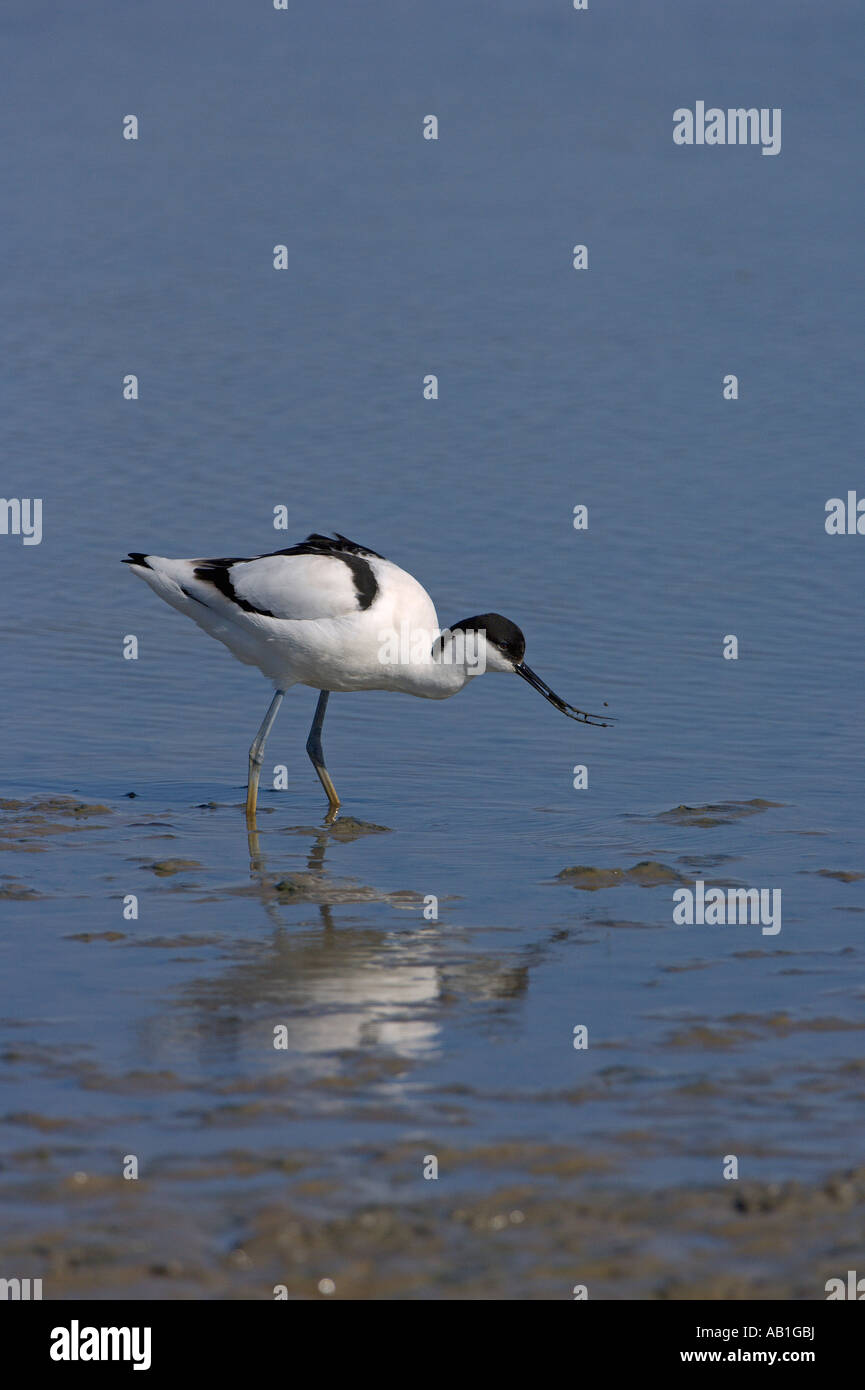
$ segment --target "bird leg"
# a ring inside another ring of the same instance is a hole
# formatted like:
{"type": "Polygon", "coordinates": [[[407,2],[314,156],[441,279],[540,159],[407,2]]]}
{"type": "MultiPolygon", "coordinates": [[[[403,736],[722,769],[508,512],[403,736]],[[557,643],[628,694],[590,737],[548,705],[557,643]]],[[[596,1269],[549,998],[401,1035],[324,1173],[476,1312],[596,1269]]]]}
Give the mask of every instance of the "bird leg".
{"type": "Polygon", "coordinates": [[[306,750],[327,795],[329,803],[329,820],[333,819],[340,805],[340,801],[325,764],[321,741],[321,733],[330,691],[321,691],[313,721],[306,744],[306,750]]]}
{"type": "Polygon", "coordinates": [[[249,751],[249,768],[246,810],[247,823],[254,828],[257,802],[258,787],[265,743],[286,692],[277,689],[249,751]]]}

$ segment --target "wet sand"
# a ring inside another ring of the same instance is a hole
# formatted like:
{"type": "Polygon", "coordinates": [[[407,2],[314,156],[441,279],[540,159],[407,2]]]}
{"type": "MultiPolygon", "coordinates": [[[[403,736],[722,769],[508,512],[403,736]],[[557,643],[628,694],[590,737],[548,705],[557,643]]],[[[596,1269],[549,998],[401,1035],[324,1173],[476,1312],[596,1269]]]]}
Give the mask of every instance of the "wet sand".
{"type": "MultiPolygon", "coordinates": [[[[0,1250],[5,1268],[42,1280],[45,1299],[252,1299],[333,1297],[351,1299],[570,1299],[575,1285],[584,1284],[591,1299],[824,1299],[826,1280],[841,1276],[859,1260],[865,1231],[865,1167],[840,1173],[818,1185],[727,1183],[712,1190],[666,1190],[647,1196],[580,1180],[573,1157],[539,1145],[535,1150],[440,1154],[440,1177],[422,1201],[406,1199],[345,1209],[344,1195],[317,1176],[308,1156],[226,1152],[216,1163],[168,1166],[136,1184],[79,1175],[55,1183],[40,1175],[47,1158],[38,1148],[20,1156],[31,1173],[21,1199],[40,1211],[40,1233],[7,1232],[0,1250]],[[468,1169],[490,1189],[480,1196],[457,1192],[468,1169]],[[251,1198],[261,1178],[283,1193],[251,1198]],[[500,1169],[512,1169],[510,1182],[500,1182],[500,1169]],[[319,1292],[321,1281],[332,1280],[333,1291],[319,1292]]],[[[409,1154],[369,1155],[398,1191],[418,1150],[409,1154]]]]}

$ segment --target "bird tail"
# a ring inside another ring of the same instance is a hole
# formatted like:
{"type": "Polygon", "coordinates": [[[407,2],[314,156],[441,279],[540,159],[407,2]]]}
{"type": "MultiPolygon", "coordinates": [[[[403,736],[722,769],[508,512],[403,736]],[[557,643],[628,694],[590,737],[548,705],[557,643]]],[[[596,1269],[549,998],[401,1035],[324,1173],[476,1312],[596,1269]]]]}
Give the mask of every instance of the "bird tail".
{"type": "Polygon", "coordinates": [[[196,561],[172,559],[140,552],[131,552],[123,562],[129,565],[133,573],[146,581],[160,597],[181,611],[188,613],[196,606],[195,595],[187,591],[186,584],[191,580],[196,561]]]}

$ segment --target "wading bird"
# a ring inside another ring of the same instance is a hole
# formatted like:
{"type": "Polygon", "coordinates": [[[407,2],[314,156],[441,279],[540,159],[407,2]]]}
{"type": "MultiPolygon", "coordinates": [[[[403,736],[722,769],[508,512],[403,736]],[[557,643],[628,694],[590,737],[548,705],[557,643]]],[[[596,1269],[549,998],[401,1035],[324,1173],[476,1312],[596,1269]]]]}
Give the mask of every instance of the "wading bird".
{"type": "Polygon", "coordinates": [[[525,638],[516,624],[496,613],[476,615],[440,631],[432,599],[414,577],[375,552],[337,535],[332,538],[313,533],[297,546],[252,558],[176,559],[131,552],[126,562],[162,598],[225,644],[240,661],[258,667],[272,682],[276,691],[250,749],[246,817],[253,825],[264,745],[286,691],[297,683],[321,691],[305,748],[327,795],[331,819],[341,804],[324,762],[321,734],[329,693],[377,689],[402,692],[431,699],[447,699],[484,671],[517,673],[565,715],[582,723],[606,727],[608,717],[586,714],[561,699],[524,663],[525,638]]]}

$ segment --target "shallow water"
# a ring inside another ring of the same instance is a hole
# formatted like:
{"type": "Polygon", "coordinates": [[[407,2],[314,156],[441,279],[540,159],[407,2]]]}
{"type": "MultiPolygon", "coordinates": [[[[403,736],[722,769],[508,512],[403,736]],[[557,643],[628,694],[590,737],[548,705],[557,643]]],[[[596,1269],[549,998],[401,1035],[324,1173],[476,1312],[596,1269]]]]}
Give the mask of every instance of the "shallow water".
{"type": "Polygon", "coordinates": [[[15,195],[2,239],[9,274],[0,329],[13,387],[2,417],[5,495],[44,498],[42,544],[1,535],[4,754],[0,785],[0,1149],[5,1255],[63,1295],[268,1297],[275,1280],[308,1297],[324,1276],[352,1296],[568,1296],[591,1217],[603,1296],[668,1294],[687,1263],[709,1260],[704,1297],[738,1296],[741,1275],[785,1296],[822,1296],[820,1255],[769,1235],[766,1266],[713,1239],[739,1188],[720,1179],[723,1155],[738,1155],[741,1183],[805,1185],[781,1210],[797,1221],[862,1153],[862,1089],[861,538],[825,535],[824,502],[855,485],[860,443],[861,191],[851,180],[863,115],[854,108],[857,10],[841,3],[822,29],[803,2],[701,16],[699,34],[664,7],[616,27],[609,16],[525,5],[443,6],[433,27],[419,5],[330,6],[295,23],[215,2],[207,16],[157,0],[147,32],[120,27],[109,5],[41,15],[15,0],[3,19],[16,56],[2,178],[15,195]],[[382,694],[331,698],[324,748],[345,809],[331,829],[304,748],[314,693],[289,692],[265,764],[289,767],[288,790],[262,789],[259,845],[248,845],[242,815],[247,746],[269,700],[267,685],[120,567],[125,552],[251,555],[334,528],[407,566],[431,591],[443,623],[492,608],[521,624],[531,665],[566,699],[619,717],[609,730],[567,723],[522,682],[490,677],[447,703],[382,694]],[[734,84],[737,101],[784,108],[784,151],[675,149],[671,109],[734,84]],[[782,929],[674,925],[672,892],[695,882],[782,890],[782,929]],[[616,1266],[615,1212],[626,1230],[657,1226],[640,1271],[616,1266]],[[142,116],[137,145],[118,137],[124,112],[142,116]],[[589,273],[569,269],[574,241],[590,244],[589,273]],[[291,245],[292,272],[270,269],[275,242],[291,245]],[[125,372],[140,374],[141,400],[120,400],[125,372]],[[549,1213],[565,1197],[575,1224],[562,1233],[549,1213]],[[740,374],[740,400],[720,399],[725,372],[740,374]],[[428,110],[443,124],[437,144],[419,137],[428,110]],[[141,1181],[121,1181],[125,1154],[139,1156],[141,1181]],[[425,373],[439,374],[440,400],[422,400],[425,373]],[[439,1157],[439,1182],[423,1181],[424,1155],[439,1157]],[[589,506],[589,530],[572,529],[575,504],[589,506]],[[138,636],[139,660],[122,660],[124,635],[138,636]],[[288,534],[270,523],[280,503],[292,516],[288,534]],[[739,661],[722,659],[729,633],[739,636],[739,661]]]}

